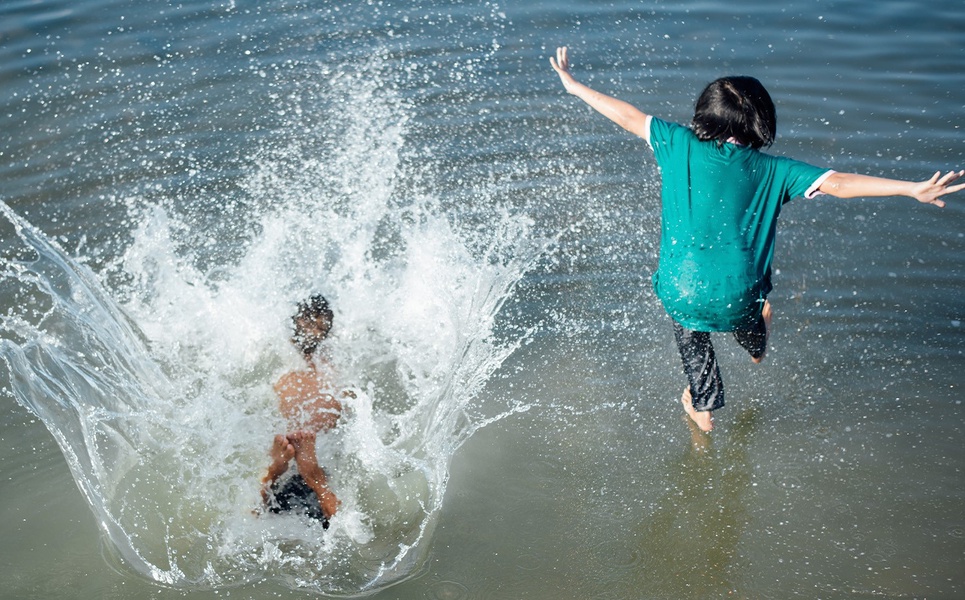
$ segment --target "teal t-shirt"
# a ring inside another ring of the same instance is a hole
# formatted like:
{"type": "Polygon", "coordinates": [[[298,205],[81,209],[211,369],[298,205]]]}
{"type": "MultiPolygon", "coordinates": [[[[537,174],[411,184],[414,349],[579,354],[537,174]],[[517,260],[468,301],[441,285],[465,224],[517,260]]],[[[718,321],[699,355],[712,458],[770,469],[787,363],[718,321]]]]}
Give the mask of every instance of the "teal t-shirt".
{"type": "Polygon", "coordinates": [[[662,178],[662,217],[659,265],[653,277],[654,290],[669,314],[684,327],[697,331],[731,331],[747,327],[757,319],[764,299],[770,291],[770,267],[774,250],[777,219],[783,204],[814,189],[830,171],[788,158],[772,156],[751,148],[729,143],[703,142],[687,127],[651,117],[650,140],[662,178]]]}

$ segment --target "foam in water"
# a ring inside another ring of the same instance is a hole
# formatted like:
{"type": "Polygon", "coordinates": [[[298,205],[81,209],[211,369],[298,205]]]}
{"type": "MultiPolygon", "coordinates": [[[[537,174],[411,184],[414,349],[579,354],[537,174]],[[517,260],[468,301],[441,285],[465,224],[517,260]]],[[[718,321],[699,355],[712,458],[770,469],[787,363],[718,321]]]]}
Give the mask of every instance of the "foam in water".
{"type": "Polygon", "coordinates": [[[4,205],[0,205],[32,259],[4,261],[2,285],[20,308],[0,317],[0,347],[16,399],[43,420],[62,450],[111,547],[125,564],[163,584],[187,588],[218,587],[266,578],[328,594],[352,595],[386,586],[409,575],[424,561],[445,491],[449,463],[459,446],[482,425],[528,407],[518,399],[484,406],[482,387],[524,336],[496,339],[495,318],[517,283],[546,250],[549,242],[534,234],[530,220],[480,191],[470,217],[409,182],[426,178],[403,164],[406,138],[405,106],[386,91],[365,83],[364,74],[332,85],[329,107],[367,106],[379,119],[328,111],[329,136],[321,143],[307,135],[261,148],[233,198],[194,198],[205,219],[175,209],[176,199],[141,196],[125,199],[132,225],[117,259],[96,274],[4,205]],[[253,515],[271,436],[285,430],[271,384],[301,360],[289,343],[288,323],[295,303],[313,293],[324,293],[335,309],[335,324],[327,349],[342,385],[357,392],[338,428],[319,438],[319,459],[343,505],[328,531],[298,515],[253,515]]]}

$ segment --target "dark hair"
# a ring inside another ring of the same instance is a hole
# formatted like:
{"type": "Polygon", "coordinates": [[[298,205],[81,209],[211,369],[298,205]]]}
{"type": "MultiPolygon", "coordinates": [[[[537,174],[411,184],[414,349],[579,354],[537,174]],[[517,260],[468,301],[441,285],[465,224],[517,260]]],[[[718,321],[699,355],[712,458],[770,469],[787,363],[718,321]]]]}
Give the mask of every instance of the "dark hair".
{"type": "Polygon", "coordinates": [[[757,149],[773,144],[776,134],[776,114],[772,99],[762,84],[755,78],[747,76],[730,76],[717,79],[706,87],[698,98],[692,123],[692,129],[701,141],[716,141],[719,145],[732,138],[742,144],[757,149]]]}
{"type": "Polygon", "coordinates": [[[322,340],[327,336],[332,324],[334,315],[326,299],[320,295],[314,295],[306,300],[298,303],[296,312],[292,318],[294,330],[292,341],[302,352],[306,357],[310,357],[315,351],[322,340]],[[305,321],[316,322],[320,320],[327,322],[328,326],[320,336],[310,335],[304,335],[301,330],[300,322],[305,321]]]}
{"type": "Polygon", "coordinates": [[[304,319],[316,319],[323,318],[330,322],[333,320],[333,312],[330,307],[328,302],[321,294],[316,294],[304,301],[297,303],[297,311],[293,318],[293,322],[304,319]]]}

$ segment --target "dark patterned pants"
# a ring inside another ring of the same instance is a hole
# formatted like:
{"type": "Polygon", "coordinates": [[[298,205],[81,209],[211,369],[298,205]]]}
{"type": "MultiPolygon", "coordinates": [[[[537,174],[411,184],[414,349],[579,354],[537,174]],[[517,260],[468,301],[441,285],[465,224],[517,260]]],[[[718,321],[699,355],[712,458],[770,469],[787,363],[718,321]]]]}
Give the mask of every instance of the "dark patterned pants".
{"type": "MultiPolygon", "coordinates": [[[[683,364],[684,371],[689,381],[694,409],[698,411],[711,411],[725,406],[723,385],[709,332],[693,331],[685,328],[673,320],[675,337],[683,364]]],[[[766,326],[762,316],[747,329],[742,329],[732,332],[737,342],[755,358],[760,358],[766,350],[766,326]]]]}

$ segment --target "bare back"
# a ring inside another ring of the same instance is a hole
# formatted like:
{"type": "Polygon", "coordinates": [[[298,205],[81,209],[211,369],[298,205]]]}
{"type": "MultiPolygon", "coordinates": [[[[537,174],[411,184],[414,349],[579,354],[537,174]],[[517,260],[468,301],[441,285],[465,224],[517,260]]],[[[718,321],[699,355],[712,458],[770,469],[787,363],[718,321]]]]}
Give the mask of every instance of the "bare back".
{"type": "Polygon", "coordinates": [[[331,388],[328,382],[315,369],[310,370],[292,371],[282,376],[275,385],[274,389],[279,399],[280,410],[292,430],[310,430],[314,432],[326,431],[336,426],[342,408],[340,402],[329,392],[331,388]]]}

